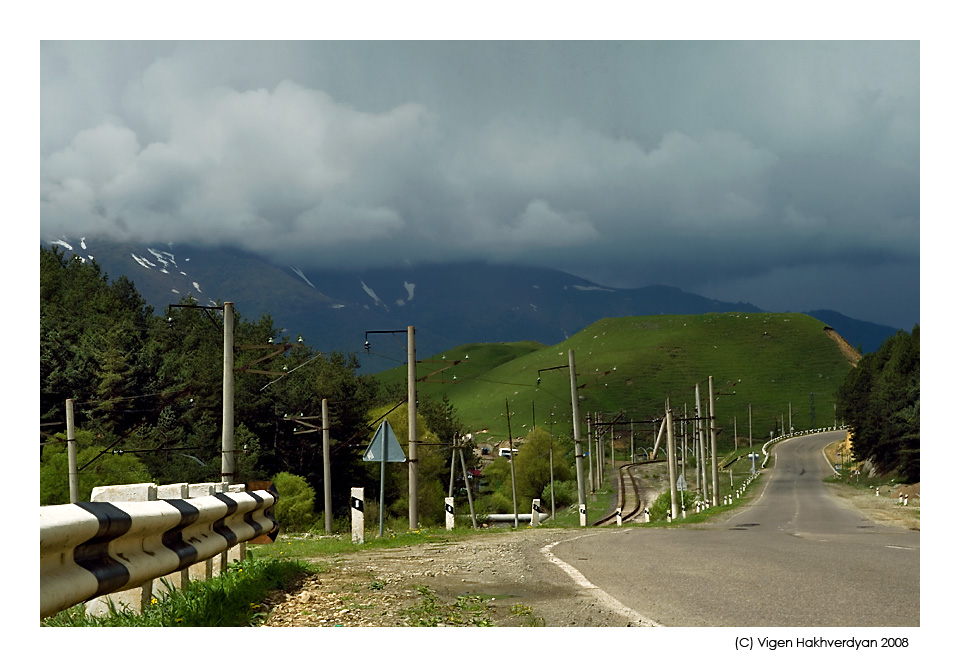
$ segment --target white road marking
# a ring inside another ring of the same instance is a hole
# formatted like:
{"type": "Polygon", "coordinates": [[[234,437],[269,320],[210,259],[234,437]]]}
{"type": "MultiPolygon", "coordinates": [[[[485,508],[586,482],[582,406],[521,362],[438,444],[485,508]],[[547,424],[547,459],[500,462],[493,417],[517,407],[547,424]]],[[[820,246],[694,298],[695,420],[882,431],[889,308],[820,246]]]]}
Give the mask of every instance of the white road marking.
{"type": "Polygon", "coordinates": [[[573,579],[575,583],[596,597],[604,605],[611,610],[629,619],[641,627],[663,627],[657,622],[650,620],[644,619],[640,613],[626,606],[588,580],[581,572],[552,553],[552,548],[562,542],[569,542],[588,535],[580,535],[576,537],[551,543],[544,546],[540,550],[548,560],[557,566],[573,579]]]}

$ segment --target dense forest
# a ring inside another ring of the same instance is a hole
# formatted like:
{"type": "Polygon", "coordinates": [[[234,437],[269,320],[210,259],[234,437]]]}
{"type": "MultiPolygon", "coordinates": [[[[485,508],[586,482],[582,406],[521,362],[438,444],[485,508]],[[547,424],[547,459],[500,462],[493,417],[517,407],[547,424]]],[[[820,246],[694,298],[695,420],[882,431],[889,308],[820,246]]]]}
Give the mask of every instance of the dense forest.
{"type": "Polygon", "coordinates": [[[917,324],[910,334],[901,331],[884,341],[878,350],[863,357],[855,368],[851,370],[838,390],[837,413],[851,426],[853,453],[858,460],[871,462],[879,474],[895,474],[910,483],[920,480],[920,330],[917,324]]]}
{"type": "MultiPolygon", "coordinates": [[[[96,263],[40,247],[40,336],[41,504],[68,503],[65,413],[66,399],[74,399],[81,501],[88,498],[92,486],[150,481],[158,484],[220,480],[223,367],[223,304],[202,305],[190,297],[170,306],[162,315],[155,314],[125,276],[111,282],[96,263]]],[[[363,463],[362,456],[380,420],[386,416],[404,445],[407,432],[406,387],[383,387],[370,377],[359,375],[357,358],[337,352],[319,353],[295,332],[279,332],[268,314],[253,322],[234,312],[236,482],[273,479],[281,472],[303,477],[318,494],[317,511],[322,510],[322,440],[319,428],[322,398],[329,404],[333,503],[336,514],[348,514],[350,486],[379,489],[379,465],[363,463]]],[[[441,520],[448,481],[451,444],[462,426],[448,400],[423,397],[418,402],[418,439],[420,443],[420,512],[426,521],[441,520]]],[[[406,465],[391,465],[386,497],[390,513],[404,517],[407,510],[406,465]]]]}

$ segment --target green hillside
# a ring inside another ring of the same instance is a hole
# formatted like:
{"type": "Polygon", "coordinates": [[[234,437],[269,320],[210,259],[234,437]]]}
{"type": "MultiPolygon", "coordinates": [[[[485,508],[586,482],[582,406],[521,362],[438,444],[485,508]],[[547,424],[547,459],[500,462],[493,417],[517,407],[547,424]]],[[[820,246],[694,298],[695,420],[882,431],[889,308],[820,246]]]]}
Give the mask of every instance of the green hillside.
{"type": "MultiPolygon", "coordinates": [[[[568,350],[574,349],[582,415],[601,412],[606,420],[623,411],[628,419],[643,421],[662,415],[664,402],[669,398],[676,416],[683,416],[684,406],[692,417],[696,383],[700,384],[701,397],[706,400],[708,376],[713,375],[720,449],[733,446],[734,420],[741,445],[747,443],[749,425],[748,406],[752,406],[753,440],[763,442],[782,420],[798,430],[833,425],[835,391],[851,366],[836,342],[825,333],[825,324],[809,316],[795,313],[724,313],[720,314],[647,316],[600,320],[559,345],[547,347],[534,343],[463,345],[418,364],[418,378],[434,374],[418,384],[418,393],[434,396],[446,394],[466,425],[483,441],[504,439],[507,433],[506,404],[509,400],[513,436],[525,435],[535,424],[558,434],[572,433],[568,350]]],[[[402,367],[378,375],[378,380],[406,383],[406,368],[402,367]]]]}

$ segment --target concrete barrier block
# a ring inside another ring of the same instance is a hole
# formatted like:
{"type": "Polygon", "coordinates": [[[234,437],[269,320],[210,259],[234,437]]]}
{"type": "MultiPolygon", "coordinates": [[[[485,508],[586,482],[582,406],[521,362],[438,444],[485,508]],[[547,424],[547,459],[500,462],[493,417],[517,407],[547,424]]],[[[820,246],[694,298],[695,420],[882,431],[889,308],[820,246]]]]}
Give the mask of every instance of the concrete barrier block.
{"type": "Polygon", "coordinates": [[[214,495],[217,491],[215,491],[215,484],[210,483],[189,484],[189,498],[195,498],[214,495]]]}
{"type": "Polygon", "coordinates": [[[189,485],[185,483],[181,483],[179,484],[174,484],[164,485],[157,487],[157,500],[183,499],[189,499],[189,485]]]}
{"type": "Polygon", "coordinates": [[[140,483],[138,484],[116,485],[96,487],[92,490],[90,500],[93,502],[133,502],[157,500],[157,486],[151,483],[140,483]]]}

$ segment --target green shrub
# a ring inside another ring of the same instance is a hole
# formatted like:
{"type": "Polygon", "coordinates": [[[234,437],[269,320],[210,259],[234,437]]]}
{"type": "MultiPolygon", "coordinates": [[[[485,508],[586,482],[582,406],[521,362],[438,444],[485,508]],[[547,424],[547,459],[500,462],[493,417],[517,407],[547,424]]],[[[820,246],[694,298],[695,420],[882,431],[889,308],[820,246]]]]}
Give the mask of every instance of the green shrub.
{"type": "MultiPolygon", "coordinates": [[[[578,498],[577,482],[574,480],[568,480],[564,481],[554,481],[553,485],[554,501],[557,506],[568,506],[577,504],[578,498]]],[[[551,486],[549,483],[544,489],[540,500],[544,503],[550,503],[551,494],[551,486]]]]}
{"type": "Polygon", "coordinates": [[[275,518],[283,532],[303,532],[319,520],[314,508],[315,498],[315,492],[305,478],[285,472],[280,472],[272,480],[279,494],[278,500],[275,507],[275,518]]]}
{"type": "Polygon", "coordinates": [[[650,521],[657,521],[666,520],[668,512],[671,510],[671,498],[669,490],[660,494],[650,508],[650,521]]]}

